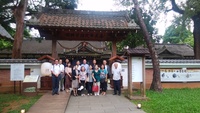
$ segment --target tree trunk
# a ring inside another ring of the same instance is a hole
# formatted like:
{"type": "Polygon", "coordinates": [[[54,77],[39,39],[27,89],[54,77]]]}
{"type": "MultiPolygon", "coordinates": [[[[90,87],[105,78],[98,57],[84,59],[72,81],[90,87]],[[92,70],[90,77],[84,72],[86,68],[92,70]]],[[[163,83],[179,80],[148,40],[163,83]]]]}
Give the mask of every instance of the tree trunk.
{"type": "Polygon", "coordinates": [[[139,8],[138,2],[137,0],[133,0],[135,7],[135,8],[139,22],[141,28],[144,35],[144,38],[150,53],[152,59],[153,71],[153,78],[150,89],[153,90],[161,92],[162,90],[161,82],[160,77],[160,70],[158,57],[157,56],[157,52],[156,54],[155,49],[153,45],[153,44],[149,35],[149,33],[147,29],[143,19],[142,20],[142,16],[139,8]]]}
{"type": "Polygon", "coordinates": [[[12,58],[14,59],[18,59],[22,58],[21,53],[21,47],[23,39],[24,26],[24,22],[25,12],[27,8],[28,2],[28,0],[21,0],[19,4],[14,10],[15,11],[13,11],[16,23],[16,32],[14,36],[14,42],[12,52],[12,58]]]}
{"type": "Polygon", "coordinates": [[[194,23],[194,28],[193,32],[194,40],[194,55],[195,59],[200,59],[200,16],[196,16],[192,18],[192,19],[194,23]]]}

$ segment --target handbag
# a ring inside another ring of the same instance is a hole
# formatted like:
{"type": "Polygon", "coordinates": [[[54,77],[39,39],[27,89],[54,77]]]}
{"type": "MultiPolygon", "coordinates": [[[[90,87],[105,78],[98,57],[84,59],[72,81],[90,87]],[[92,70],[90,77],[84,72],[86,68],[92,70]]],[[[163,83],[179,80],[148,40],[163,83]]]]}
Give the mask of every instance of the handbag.
{"type": "Polygon", "coordinates": [[[98,86],[95,82],[92,87],[92,91],[94,92],[98,92],[98,86]]]}

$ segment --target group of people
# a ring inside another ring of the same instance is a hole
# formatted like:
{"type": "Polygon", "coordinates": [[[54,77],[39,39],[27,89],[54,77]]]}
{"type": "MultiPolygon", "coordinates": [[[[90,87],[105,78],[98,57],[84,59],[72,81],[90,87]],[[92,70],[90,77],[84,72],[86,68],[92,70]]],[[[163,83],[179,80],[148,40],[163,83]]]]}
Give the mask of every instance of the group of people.
{"type": "Polygon", "coordinates": [[[102,64],[98,65],[95,59],[93,61],[91,65],[87,64],[87,63],[86,59],[83,59],[83,63],[81,64],[80,65],[80,61],[76,61],[76,63],[73,67],[68,59],[66,59],[65,64],[63,64],[62,59],[56,59],[53,65],[51,70],[52,74],[52,95],[56,95],[55,94],[59,95],[59,91],[64,91],[69,92],[71,87],[73,90],[73,94],[74,96],[78,96],[78,94],[84,96],[84,92],[85,88],[87,91],[87,95],[93,95],[97,96],[101,94],[102,95],[106,95],[107,85],[107,80],[112,76],[114,84],[114,91],[113,95],[116,95],[118,89],[118,95],[121,95],[120,81],[121,77],[121,69],[118,69],[118,63],[113,63],[114,67],[111,72],[111,68],[107,65],[107,61],[103,60],[102,64]],[[92,88],[94,84],[98,86],[97,91],[93,92],[92,88]]]}

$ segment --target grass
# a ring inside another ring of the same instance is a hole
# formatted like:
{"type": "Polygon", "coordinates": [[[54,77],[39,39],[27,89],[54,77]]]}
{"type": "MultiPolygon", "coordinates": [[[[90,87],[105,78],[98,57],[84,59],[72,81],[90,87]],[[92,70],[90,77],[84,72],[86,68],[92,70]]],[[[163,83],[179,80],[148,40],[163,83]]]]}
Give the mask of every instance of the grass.
{"type": "Polygon", "coordinates": [[[28,111],[28,109],[42,96],[40,95],[33,97],[29,97],[16,94],[0,94],[0,113],[20,113],[21,109],[26,109],[24,110],[28,111]]]}
{"type": "Polygon", "coordinates": [[[163,89],[163,92],[161,93],[156,92],[152,91],[147,91],[146,95],[149,99],[150,100],[143,101],[135,100],[133,101],[135,104],[140,103],[142,104],[142,108],[145,112],[150,113],[200,113],[200,89],[193,89],[186,88],[182,89],[163,89]]]}

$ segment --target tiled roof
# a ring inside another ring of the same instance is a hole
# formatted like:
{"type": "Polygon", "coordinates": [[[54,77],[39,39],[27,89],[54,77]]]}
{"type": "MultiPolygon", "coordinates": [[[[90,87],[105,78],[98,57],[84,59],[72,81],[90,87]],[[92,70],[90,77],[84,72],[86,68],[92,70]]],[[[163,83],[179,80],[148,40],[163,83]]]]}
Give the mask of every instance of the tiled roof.
{"type": "Polygon", "coordinates": [[[149,54],[149,50],[146,48],[131,48],[133,49],[128,49],[127,52],[127,54],[132,55],[144,55],[149,54]]]}
{"type": "Polygon", "coordinates": [[[131,21],[126,11],[87,11],[79,10],[59,9],[44,9],[43,11],[39,13],[36,17],[34,16],[31,18],[27,24],[28,25],[32,26],[47,27],[51,27],[70,28],[88,28],[107,29],[139,29],[139,27],[132,19],[131,21]]]}
{"type": "Polygon", "coordinates": [[[194,56],[194,52],[192,47],[186,44],[155,44],[155,49],[156,49],[158,54],[161,54],[165,51],[167,51],[173,54],[176,54],[182,56],[194,56]]]}
{"type": "Polygon", "coordinates": [[[36,59],[0,59],[0,63],[40,63],[42,62],[36,59]]]}
{"type": "Polygon", "coordinates": [[[0,25],[0,38],[3,38],[1,37],[9,39],[14,40],[12,36],[0,25]]]}
{"type": "MultiPolygon", "coordinates": [[[[159,63],[200,63],[200,60],[190,59],[191,60],[179,59],[172,59],[164,60],[166,59],[161,59],[160,58],[159,63]]],[[[148,63],[152,63],[152,60],[147,60],[146,58],[145,62],[148,63]]]]}

